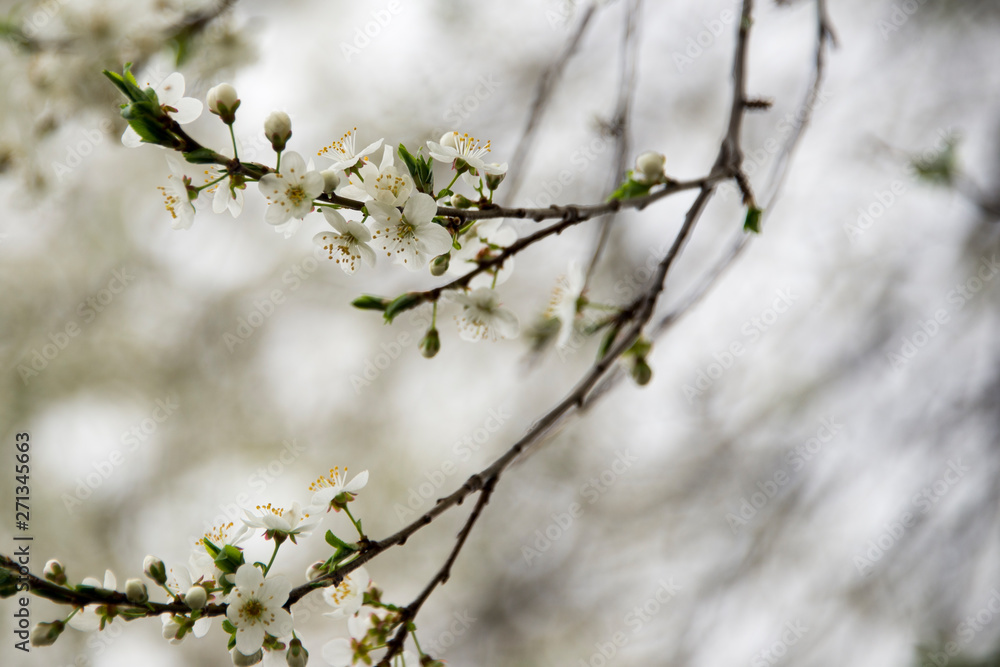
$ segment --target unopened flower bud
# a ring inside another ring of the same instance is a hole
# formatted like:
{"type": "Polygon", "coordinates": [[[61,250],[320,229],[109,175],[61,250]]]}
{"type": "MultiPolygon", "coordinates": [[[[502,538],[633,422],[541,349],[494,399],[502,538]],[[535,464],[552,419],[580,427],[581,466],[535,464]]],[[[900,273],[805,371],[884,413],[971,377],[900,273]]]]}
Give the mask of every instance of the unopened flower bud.
{"type": "Polygon", "coordinates": [[[320,172],[324,180],[324,193],[332,193],[340,184],[340,178],[335,170],[330,169],[320,172]]]}
{"type": "Polygon", "coordinates": [[[292,135],[291,122],[287,113],[280,111],[275,111],[270,114],[265,121],[265,134],[267,139],[271,142],[273,148],[277,153],[284,150],[288,140],[292,135]]]}
{"type": "Polygon", "coordinates": [[[656,183],[663,179],[664,174],[665,156],[659,153],[651,151],[647,151],[639,155],[636,160],[635,170],[633,176],[634,180],[644,183],[656,183]]]}
{"type": "Polygon", "coordinates": [[[164,639],[171,641],[171,643],[179,643],[178,634],[182,631],[182,626],[177,621],[173,615],[168,616],[164,616],[163,619],[162,635],[164,639]]]}
{"type": "Polygon", "coordinates": [[[128,600],[137,604],[142,604],[148,601],[148,593],[145,585],[140,579],[132,578],[126,581],[125,588],[125,594],[128,600]]]}
{"type": "Polygon", "coordinates": [[[207,602],[207,591],[202,585],[192,585],[184,595],[184,601],[187,606],[193,610],[203,609],[207,602]]]}
{"type": "Polygon", "coordinates": [[[62,620],[53,622],[40,622],[32,630],[30,634],[30,641],[31,645],[40,647],[53,645],[66,627],[62,620]]]}
{"type": "Polygon", "coordinates": [[[438,331],[436,328],[432,328],[427,331],[425,336],[420,343],[420,348],[422,355],[426,358],[432,358],[440,351],[440,339],[438,331]]]}
{"type": "MultiPolygon", "coordinates": [[[[485,177],[486,183],[489,190],[493,191],[497,190],[504,179],[506,175],[506,170],[499,173],[492,173],[486,172],[485,177]]],[[[502,165],[494,163],[490,166],[498,168],[502,165]]]]}
{"type": "Polygon", "coordinates": [[[430,271],[433,276],[441,276],[448,270],[450,263],[450,253],[445,253],[434,258],[430,265],[430,271]]]}
{"type": "Polygon", "coordinates": [[[57,560],[48,560],[45,566],[43,573],[45,578],[50,581],[59,585],[64,585],[67,580],[64,566],[57,560]]]}
{"type": "Polygon", "coordinates": [[[451,196],[450,201],[451,206],[455,208],[462,209],[470,208],[473,204],[473,202],[463,195],[458,193],[456,193],[451,196]]]}
{"type": "Polygon", "coordinates": [[[443,134],[439,142],[441,146],[454,149],[458,146],[457,142],[458,136],[458,131],[450,131],[443,134]]]}
{"type": "Polygon", "coordinates": [[[306,580],[311,581],[317,579],[327,573],[326,570],[322,568],[323,564],[323,561],[318,561],[308,566],[306,573],[306,580]]]}
{"type": "Polygon", "coordinates": [[[144,571],[147,577],[159,585],[164,585],[167,580],[167,575],[164,564],[161,560],[151,555],[147,555],[144,561],[144,571]]]}
{"type": "Polygon", "coordinates": [[[207,95],[207,102],[210,112],[219,116],[227,125],[231,125],[235,120],[235,113],[240,103],[235,88],[231,85],[227,83],[222,83],[210,89],[207,95]]]}
{"type": "Polygon", "coordinates": [[[258,649],[254,654],[248,656],[241,653],[235,647],[230,651],[233,664],[237,667],[248,667],[260,663],[263,658],[263,653],[262,649],[258,649]]]}
{"type": "Polygon", "coordinates": [[[289,667],[306,667],[308,660],[308,651],[303,647],[301,641],[297,638],[293,638],[289,644],[288,650],[286,654],[286,661],[289,667]]]}

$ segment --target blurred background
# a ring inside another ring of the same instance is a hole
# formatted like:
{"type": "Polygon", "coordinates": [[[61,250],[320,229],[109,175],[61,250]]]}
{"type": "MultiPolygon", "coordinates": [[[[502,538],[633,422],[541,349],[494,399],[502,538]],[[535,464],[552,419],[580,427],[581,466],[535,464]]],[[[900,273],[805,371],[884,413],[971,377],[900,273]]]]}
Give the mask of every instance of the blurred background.
{"type": "MultiPolygon", "coordinates": [[[[624,382],[505,475],[446,585],[435,593],[417,619],[423,648],[455,665],[996,665],[1000,628],[998,284],[998,146],[1000,5],[992,1],[839,1],[827,7],[837,36],[822,94],[764,230],[702,300],[654,344],[650,385],[624,382]]],[[[449,316],[441,321],[443,348],[433,361],[419,355],[420,313],[389,326],[348,304],[361,293],[392,295],[441,284],[429,275],[380,266],[348,277],[311,244],[326,222],[312,214],[289,240],[263,222],[264,202],[251,184],[241,218],[213,214],[205,196],[191,230],[174,231],[159,194],[169,171],[159,148],[125,149],[117,93],[99,72],[132,60],[141,81],[180,69],[192,97],[225,80],[235,85],[242,100],[235,129],[244,157],[274,164],[261,127],[268,112],[284,109],[294,122],[290,148],[309,157],[356,125],[362,145],[381,137],[415,148],[453,128],[491,141],[496,161],[513,160],[539,77],[557,61],[591,6],[581,2],[242,2],[49,0],[4,3],[0,116],[0,363],[0,426],[7,453],[19,431],[32,434],[32,568],[60,557],[73,582],[112,569],[120,582],[140,575],[146,553],[180,565],[205,529],[248,506],[309,501],[308,484],[335,465],[372,474],[355,507],[372,537],[388,536],[508,448],[593,363],[597,340],[578,340],[569,353],[534,349],[531,334],[569,261],[589,259],[599,225],[581,225],[523,252],[501,294],[523,323],[519,340],[472,344],[460,340],[449,316]],[[250,336],[231,338],[252,319],[250,336]]],[[[732,52],[739,2],[644,2],[639,6],[628,162],[644,149],[661,151],[674,178],[701,177],[713,164],[728,114],[732,52]]],[[[612,128],[623,58],[622,35],[631,0],[596,6],[519,166],[514,204],[591,203],[610,193],[615,166],[612,128]]],[[[775,100],[772,110],[748,116],[743,141],[752,182],[762,189],[810,80],[816,29],[815,4],[760,2],[749,49],[749,93],[775,100]]],[[[156,620],[116,625],[101,635],[67,630],[54,647],[14,652],[12,617],[4,612],[0,662],[9,665],[229,665],[218,620],[208,638],[167,645],[156,620]]],[[[617,218],[588,296],[598,303],[623,304],[639,292],[694,196],[689,192],[617,218]]],[[[441,565],[468,510],[467,503],[369,566],[388,601],[407,605],[441,565]]],[[[732,188],[716,196],[667,283],[661,315],[680,302],[727,251],[743,220],[732,188]]],[[[315,596],[296,606],[297,629],[317,665],[324,642],[347,633],[315,596]]],[[[331,516],[313,538],[281,552],[275,569],[300,583],[308,563],[325,556],[324,529],[350,535],[343,516],[331,516]]],[[[187,130],[204,143],[228,153],[225,126],[207,112],[187,130]]],[[[0,523],[0,552],[13,553],[13,462],[0,492],[8,518],[0,523]]],[[[32,622],[55,620],[63,610],[35,599],[32,622]]],[[[247,556],[265,559],[270,550],[258,540],[247,556]]],[[[507,222],[523,236],[535,223],[507,222]]]]}

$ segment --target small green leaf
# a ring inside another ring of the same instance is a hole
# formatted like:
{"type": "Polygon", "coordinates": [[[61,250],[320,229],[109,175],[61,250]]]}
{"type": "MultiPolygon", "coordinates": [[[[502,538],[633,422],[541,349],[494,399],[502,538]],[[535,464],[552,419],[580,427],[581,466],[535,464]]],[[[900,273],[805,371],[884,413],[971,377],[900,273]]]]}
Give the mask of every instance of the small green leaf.
{"type": "Polygon", "coordinates": [[[748,209],[744,224],[744,232],[760,233],[760,225],[762,214],[762,210],[751,205],[748,209]]]}
{"type": "Polygon", "coordinates": [[[326,542],[330,545],[339,549],[347,549],[354,550],[351,546],[334,535],[332,531],[328,530],[325,536],[326,542]]]}
{"type": "Polygon", "coordinates": [[[191,151],[182,154],[188,162],[194,164],[218,164],[226,162],[225,157],[208,148],[204,147],[191,151]]]}
{"type": "Polygon", "coordinates": [[[418,292],[409,292],[398,297],[387,305],[384,312],[384,318],[387,323],[391,323],[396,316],[422,303],[424,299],[422,294],[418,292]]]}

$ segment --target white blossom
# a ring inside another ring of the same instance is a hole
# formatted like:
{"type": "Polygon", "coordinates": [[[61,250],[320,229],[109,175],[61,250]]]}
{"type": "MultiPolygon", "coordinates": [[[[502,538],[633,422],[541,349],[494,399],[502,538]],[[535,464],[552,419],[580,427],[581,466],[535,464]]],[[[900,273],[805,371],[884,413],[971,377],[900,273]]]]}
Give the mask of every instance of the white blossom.
{"type": "Polygon", "coordinates": [[[370,267],[375,265],[376,257],[375,252],[369,245],[372,235],[369,229],[362,223],[345,219],[337,210],[327,207],[322,208],[324,216],[336,233],[328,232],[320,232],[314,237],[313,241],[327,251],[329,259],[336,261],[347,274],[352,274],[356,271],[358,259],[362,259],[370,267]]]}
{"type": "MultiPolygon", "coordinates": [[[[183,75],[178,72],[174,72],[163,79],[160,83],[153,87],[162,109],[169,114],[171,118],[179,124],[186,124],[194,121],[201,115],[203,108],[202,102],[196,99],[183,97],[185,83],[183,75]]],[[[122,143],[127,147],[133,148],[142,145],[142,140],[138,133],[129,126],[122,136],[122,143]]]]}
{"type": "Polygon", "coordinates": [[[494,341],[500,338],[509,339],[516,338],[519,333],[519,322],[517,316],[509,310],[501,306],[499,295],[493,289],[482,287],[467,293],[457,293],[451,298],[464,307],[462,314],[456,317],[459,327],[460,336],[467,341],[476,341],[487,339],[494,341]]]}
{"type": "Polygon", "coordinates": [[[452,245],[452,235],[442,226],[432,221],[438,209],[431,195],[418,192],[408,199],[402,211],[394,206],[383,204],[377,201],[368,202],[367,209],[375,221],[376,229],[372,239],[381,244],[382,250],[398,264],[403,264],[413,270],[424,267],[432,258],[448,251],[452,245]]]}
{"type": "Polygon", "coordinates": [[[292,586],[284,577],[276,576],[265,580],[261,571],[253,565],[246,563],[237,570],[235,578],[235,587],[228,597],[227,619],[236,627],[236,649],[245,656],[251,656],[262,647],[266,633],[278,638],[290,635],[293,627],[291,614],[281,607],[287,600],[292,586]]]}
{"type": "Polygon", "coordinates": [[[364,158],[379,148],[383,144],[383,139],[379,139],[360,150],[355,150],[355,135],[358,127],[354,127],[351,131],[345,133],[341,139],[320,150],[318,154],[329,158],[335,162],[329,168],[335,170],[347,170],[353,167],[364,158]]]}
{"type": "Polygon", "coordinates": [[[324,178],[318,171],[308,170],[303,157],[295,152],[289,152],[283,156],[281,173],[267,173],[258,182],[259,189],[270,201],[265,217],[266,222],[273,225],[279,225],[293,218],[303,219],[313,209],[313,200],[324,192],[324,178]]]}

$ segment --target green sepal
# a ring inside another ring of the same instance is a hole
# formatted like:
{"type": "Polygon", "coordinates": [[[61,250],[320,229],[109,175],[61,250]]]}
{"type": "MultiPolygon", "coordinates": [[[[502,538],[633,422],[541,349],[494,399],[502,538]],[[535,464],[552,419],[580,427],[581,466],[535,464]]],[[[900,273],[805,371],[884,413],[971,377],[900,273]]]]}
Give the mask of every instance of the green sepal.
{"type": "Polygon", "coordinates": [[[760,225],[762,214],[762,210],[754,206],[748,207],[748,209],[744,224],[744,232],[760,233],[760,225]]]}
{"type": "Polygon", "coordinates": [[[398,148],[398,153],[403,161],[414,180],[417,191],[433,196],[433,174],[432,161],[419,155],[413,156],[402,143],[398,148]]]}
{"type": "Polygon", "coordinates": [[[225,157],[208,148],[203,147],[192,151],[183,153],[184,158],[190,163],[195,164],[217,164],[226,162],[225,157]]]}
{"type": "Polygon", "coordinates": [[[222,623],[222,629],[228,634],[233,634],[236,632],[236,628],[228,619],[224,619],[222,623]]]}
{"type": "Polygon", "coordinates": [[[647,195],[653,184],[641,183],[632,179],[632,173],[630,170],[624,183],[613,193],[608,197],[608,201],[617,200],[624,200],[647,195]]]}
{"type": "Polygon", "coordinates": [[[396,316],[422,303],[424,298],[421,292],[408,292],[398,297],[389,303],[386,307],[383,316],[387,323],[391,323],[396,316]]]}

